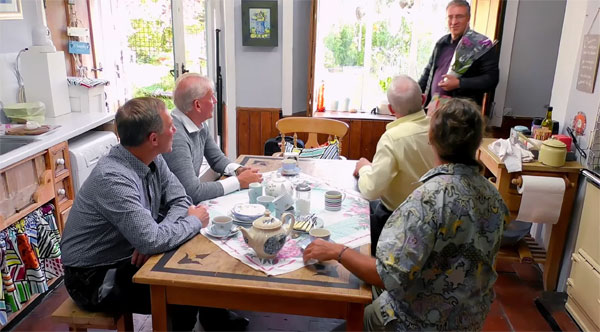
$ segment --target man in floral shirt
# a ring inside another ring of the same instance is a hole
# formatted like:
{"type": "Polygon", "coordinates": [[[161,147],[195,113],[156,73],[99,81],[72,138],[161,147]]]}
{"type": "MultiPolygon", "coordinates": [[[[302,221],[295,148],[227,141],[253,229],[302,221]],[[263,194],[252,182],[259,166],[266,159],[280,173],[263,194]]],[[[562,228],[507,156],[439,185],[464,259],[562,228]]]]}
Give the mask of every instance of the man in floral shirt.
{"type": "Polygon", "coordinates": [[[508,217],[508,210],[496,188],[480,174],[475,154],[482,138],[482,120],[477,106],[472,102],[461,99],[453,99],[441,107],[432,118],[429,136],[436,158],[436,166],[421,178],[422,185],[414,191],[394,212],[387,221],[377,245],[376,258],[361,254],[342,245],[316,240],[304,250],[304,260],[314,258],[322,261],[335,258],[354,274],[366,282],[384,290],[365,310],[365,329],[370,331],[389,330],[480,330],[494,297],[492,286],[498,276],[493,268],[495,257],[499,249],[504,223],[508,217]]]}

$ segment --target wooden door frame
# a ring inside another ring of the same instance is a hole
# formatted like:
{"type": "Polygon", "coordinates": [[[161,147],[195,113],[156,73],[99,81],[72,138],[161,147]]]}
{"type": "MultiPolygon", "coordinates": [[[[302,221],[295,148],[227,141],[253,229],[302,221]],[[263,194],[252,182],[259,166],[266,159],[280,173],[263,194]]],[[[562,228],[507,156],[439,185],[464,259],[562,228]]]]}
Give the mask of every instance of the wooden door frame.
{"type": "Polygon", "coordinates": [[[306,117],[312,117],[313,105],[314,79],[315,56],[316,44],[316,28],[317,18],[318,0],[311,0],[311,11],[309,29],[309,41],[308,49],[309,51],[308,60],[307,99],[307,106],[306,117]]]}

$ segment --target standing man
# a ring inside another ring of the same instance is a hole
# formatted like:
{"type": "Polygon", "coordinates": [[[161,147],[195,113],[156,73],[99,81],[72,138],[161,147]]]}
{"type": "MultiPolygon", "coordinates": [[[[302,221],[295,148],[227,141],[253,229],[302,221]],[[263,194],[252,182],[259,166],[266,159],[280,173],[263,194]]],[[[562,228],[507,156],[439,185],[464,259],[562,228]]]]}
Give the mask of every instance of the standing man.
{"type": "Polygon", "coordinates": [[[389,111],[398,119],[386,125],[386,130],[378,142],[375,155],[372,163],[363,157],[357,162],[354,175],[359,177],[358,184],[359,190],[364,197],[370,200],[381,199],[371,202],[371,251],[374,256],[379,236],[389,216],[407,197],[419,184],[419,178],[434,166],[434,156],[431,147],[428,143],[429,120],[422,109],[423,96],[417,83],[408,76],[401,75],[394,77],[387,93],[389,111]]]}
{"type": "MultiPolygon", "coordinates": [[[[453,97],[471,98],[481,107],[484,93],[492,90],[497,86],[499,76],[498,61],[498,55],[495,49],[491,49],[474,61],[467,71],[459,77],[448,73],[457,45],[465,33],[469,30],[470,6],[466,0],[453,0],[448,3],[446,11],[450,34],[444,36],[436,43],[432,55],[419,80],[419,84],[426,97],[425,105],[428,105],[434,95],[453,97]]],[[[473,31],[471,33],[481,35],[473,31]]]]}
{"type": "Polygon", "coordinates": [[[174,138],[172,152],[162,154],[170,169],[178,178],[195,204],[205,200],[225,195],[240,189],[248,188],[249,183],[256,182],[262,182],[262,175],[258,174],[256,169],[251,169],[232,162],[226,157],[211,137],[204,122],[213,116],[213,111],[215,100],[212,81],[206,77],[193,73],[186,73],[177,80],[173,97],[176,108],[172,111],[173,121],[177,131],[174,138]],[[202,182],[199,178],[200,168],[205,157],[210,166],[215,172],[232,176],[226,179],[212,182],[202,182]]]}

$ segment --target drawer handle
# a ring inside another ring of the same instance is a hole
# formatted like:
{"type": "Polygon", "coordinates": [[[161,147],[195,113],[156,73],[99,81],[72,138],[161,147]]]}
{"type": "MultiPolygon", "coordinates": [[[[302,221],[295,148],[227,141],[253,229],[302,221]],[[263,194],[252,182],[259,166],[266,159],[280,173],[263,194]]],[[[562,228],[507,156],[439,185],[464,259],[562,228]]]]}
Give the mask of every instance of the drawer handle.
{"type": "Polygon", "coordinates": [[[62,188],[61,188],[57,190],[58,195],[62,195],[61,196],[66,194],[66,190],[62,188]]]}
{"type": "Polygon", "coordinates": [[[63,165],[65,164],[65,160],[62,158],[60,158],[56,160],[56,164],[59,165],[63,165]]]}

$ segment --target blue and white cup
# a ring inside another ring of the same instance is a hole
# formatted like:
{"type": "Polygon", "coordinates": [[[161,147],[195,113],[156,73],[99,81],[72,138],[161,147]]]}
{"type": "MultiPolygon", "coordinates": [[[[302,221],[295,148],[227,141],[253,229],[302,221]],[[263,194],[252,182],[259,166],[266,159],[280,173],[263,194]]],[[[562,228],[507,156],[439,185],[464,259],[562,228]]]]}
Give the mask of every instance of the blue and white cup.
{"type": "Polygon", "coordinates": [[[345,198],[346,194],[336,190],[330,190],[325,192],[325,209],[329,211],[340,211],[341,209],[342,203],[345,198]]]}
{"type": "Polygon", "coordinates": [[[271,211],[272,214],[273,212],[274,214],[275,210],[273,202],[275,198],[276,197],[265,195],[263,196],[261,196],[257,197],[257,203],[262,205],[267,209],[271,211]]]}
{"type": "Polygon", "coordinates": [[[217,216],[212,219],[212,225],[210,231],[214,234],[218,236],[223,236],[227,235],[230,231],[232,227],[232,218],[228,216],[217,216]]]}
{"type": "Polygon", "coordinates": [[[285,173],[294,173],[297,167],[297,160],[292,158],[288,158],[290,159],[284,159],[282,162],[282,171],[285,173]]]}
{"type": "Polygon", "coordinates": [[[249,197],[249,203],[252,204],[256,204],[257,202],[257,198],[261,196],[263,196],[263,187],[261,183],[257,182],[254,182],[249,184],[249,189],[248,193],[249,197]]]}

